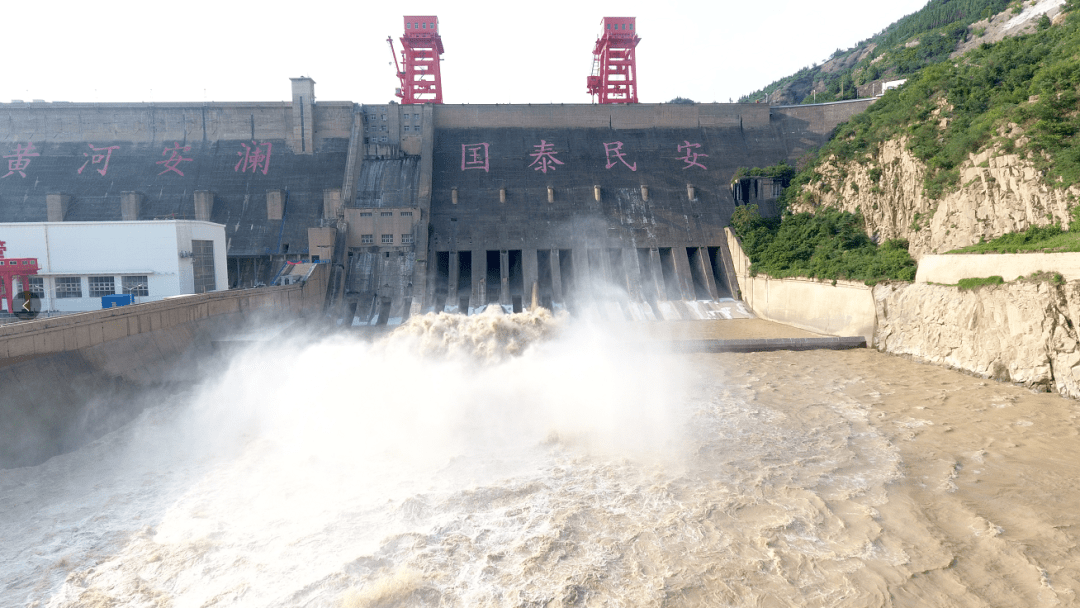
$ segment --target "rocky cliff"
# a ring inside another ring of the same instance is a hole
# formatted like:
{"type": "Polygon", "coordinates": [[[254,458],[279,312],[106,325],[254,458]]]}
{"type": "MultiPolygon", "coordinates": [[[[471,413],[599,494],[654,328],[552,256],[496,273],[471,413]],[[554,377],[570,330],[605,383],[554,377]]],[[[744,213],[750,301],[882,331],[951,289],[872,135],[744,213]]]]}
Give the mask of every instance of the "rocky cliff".
{"type": "MultiPolygon", "coordinates": [[[[904,139],[882,142],[870,162],[850,162],[838,164],[829,158],[817,168],[823,179],[805,187],[793,211],[811,211],[822,204],[860,213],[866,218],[867,232],[882,239],[903,238],[909,239],[911,255],[916,258],[928,253],[941,253],[1035,225],[1069,222],[1069,206],[1075,205],[1080,188],[1057,189],[1047,185],[1040,171],[1028,160],[994,147],[972,155],[960,167],[960,187],[935,201],[924,194],[925,165],[908,150],[904,139]]],[[[1016,139],[1024,137],[1016,129],[1007,135],[1016,139]]]]}
{"type": "Polygon", "coordinates": [[[997,286],[987,286],[967,291],[949,286],[922,284],[878,285],[873,291],[877,313],[877,326],[874,342],[878,349],[1000,380],[1020,383],[1039,390],[1054,391],[1071,398],[1080,398],[1080,346],[1077,329],[1080,318],[1080,281],[1059,284],[1043,281],[1019,281],[997,286]]]}

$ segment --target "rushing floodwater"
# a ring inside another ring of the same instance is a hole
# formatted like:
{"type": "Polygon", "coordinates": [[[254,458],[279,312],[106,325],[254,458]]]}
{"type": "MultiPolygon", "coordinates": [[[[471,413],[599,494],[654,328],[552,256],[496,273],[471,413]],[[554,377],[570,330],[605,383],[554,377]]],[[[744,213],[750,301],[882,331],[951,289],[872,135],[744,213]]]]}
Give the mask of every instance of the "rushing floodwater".
{"type": "Polygon", "coordinates": [[[185,394],[166,395],[133,423],[79,450],[31,468],[0,471],[0,606],[926,606],[1068,606],[1080,602],[1080,447],[1077,403],[969,377],[869,351],[686,355],[631,347],[581,327],[566,328],[543,316],[426,318],[374,346],[342,338],[239,355],[218,376],[185,394]]]}

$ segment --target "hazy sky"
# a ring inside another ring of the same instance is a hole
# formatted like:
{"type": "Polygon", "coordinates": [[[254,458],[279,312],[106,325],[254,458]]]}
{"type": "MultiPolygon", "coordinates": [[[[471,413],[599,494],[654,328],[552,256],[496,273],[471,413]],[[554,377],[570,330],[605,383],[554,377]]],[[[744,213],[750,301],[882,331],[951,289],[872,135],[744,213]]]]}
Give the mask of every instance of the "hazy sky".
{"type": "Polygon", "coordinates": [[[458,1],[397,3],[329,2],[318,0],[290,3],[219,0],[53,0],[4,3],[4,74],[0,84],[0,103],[15,99],[84,102],[201,101],[277,101],[289,98],[289,77],[304,75],[316,79],[316,99],[379,103],[390,101],[397,84],[386,37],[403,35],[403,14],[437,14],[445,47],[443,70],[445,103],[589,103],[584,86],[592,64],[592,48],[603,16],[635,16],[642,41],[638,48],[639,96],[641,102],[663,102],[679,96],[705,102],[733,100],[810,64],[823,61],[837,48],[848,48],[925,5],[926,0],[621,1],[608,2],[549,0],[530,2],[458,1]]]}

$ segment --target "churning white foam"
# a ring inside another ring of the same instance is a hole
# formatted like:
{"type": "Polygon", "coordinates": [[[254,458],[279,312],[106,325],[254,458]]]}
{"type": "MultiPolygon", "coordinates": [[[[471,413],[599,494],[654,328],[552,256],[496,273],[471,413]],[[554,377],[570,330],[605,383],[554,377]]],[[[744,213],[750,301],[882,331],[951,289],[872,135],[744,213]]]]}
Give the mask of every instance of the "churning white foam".
{"type": "Polygon", "coordinates": [[[816,413],[817,436],[802,436],[770,410],[723,392],[718,380],[691,371],[689,358],[670,354],[659,345],[630,347],[604,332],[541,312],[512,315],[431,315],[415,318],[383,340],[372,344],[349,336],[264,346],[238,354],[190,394],[173,396],[118,432],[38,467],[0,473],[0,502],[13,515],[1,524],[0,569],[9,573],[0,603],[60,606],[128,605],[363,606],[577,604],[590,600],[643,604],[679,590],[689,606],[720,598],[700,577],[725,565],[738,570],[759,559],[761,535],[841,561],[866,552],[866,538],[821,539],[813,529],[821,514],[818,495],[840,500],[880,486],[895,469],[891,460],[846,473],[868,448],[886,452],[849,407],[816,413]],[[741,531],[724,527],[741,517],[746,525],[741,531]]]}

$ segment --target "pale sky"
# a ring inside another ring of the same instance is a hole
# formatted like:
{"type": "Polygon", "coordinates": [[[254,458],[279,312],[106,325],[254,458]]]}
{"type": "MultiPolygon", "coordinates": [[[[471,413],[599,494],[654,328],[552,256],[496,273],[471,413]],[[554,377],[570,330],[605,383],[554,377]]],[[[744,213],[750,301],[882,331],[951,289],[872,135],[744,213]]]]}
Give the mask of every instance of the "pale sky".
{"type": "Polygon", "coordinates": [[[238,2],[231,0],[42,0],[7,4],[3,9],[4,71],[0,84],[0,100],[97,102],[236,101],[282,101],[290,98],[289,77],[310,76],[315,80],[317,101],[390,102],[397,83],[386,37],[391,34],[399,51],[404,15],[438,15],[445,49],[442,66],[445,103],[589,103],[585,85],[592,63],[592,51],[603,16],[634,16],[642,42],[637,46],[640,102],[664,102],[680,95],[701,102],[725,102],[758,89],[805,66],[824,61],[837,48],[848,48],[925,5],[926,0],[621,1],[617,2],[549,0],[530,2],[458,1],[391,3],[307,1],[298,3],[238,2]]]}

